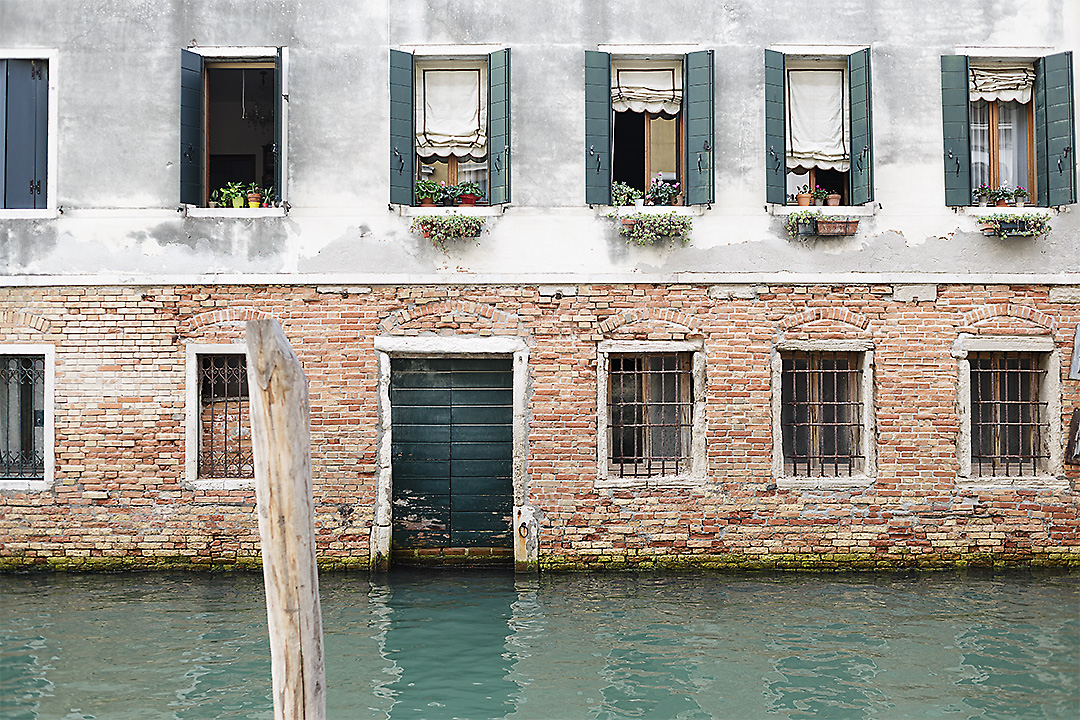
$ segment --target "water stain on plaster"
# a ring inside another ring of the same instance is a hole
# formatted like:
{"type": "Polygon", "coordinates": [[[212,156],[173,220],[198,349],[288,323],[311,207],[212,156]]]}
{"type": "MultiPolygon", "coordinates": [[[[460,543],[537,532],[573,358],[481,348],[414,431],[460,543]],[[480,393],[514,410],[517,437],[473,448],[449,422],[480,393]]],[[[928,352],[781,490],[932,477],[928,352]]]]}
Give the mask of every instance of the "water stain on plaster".
{"type": "Polygon", "coordinates": [[[45,220],[41,221],[16,221],[0,223],[0,264],[7,274],[15,274],[30,267],[34,261],[51,253],[58,244],[58,233],[55,221],[45,220]]]}

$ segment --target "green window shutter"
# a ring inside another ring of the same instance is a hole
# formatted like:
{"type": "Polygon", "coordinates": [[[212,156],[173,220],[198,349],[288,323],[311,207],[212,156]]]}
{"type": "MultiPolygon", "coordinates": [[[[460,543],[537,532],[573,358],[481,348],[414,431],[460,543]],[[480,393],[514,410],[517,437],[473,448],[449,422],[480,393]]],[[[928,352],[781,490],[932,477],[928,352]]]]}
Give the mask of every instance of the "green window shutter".
{"type": "Polygon", "coordinates": [[[13,209],[41,209],[46,207],[47,110],[48,106],[47,90],[48,86],[47,62],[43,60],[8,59],[7,63],[5,127],[6,150],[4,160],[5,190],[3,207],[13,209]]]}
{"type": "Polygon", "coordinates": [[[411,53],[390,49],[390,203],[412,205],[414,192],[414,167],[416,159],[415,144],[415,90],[414,57],[411,53]]]}
{"type": "Polygon", "coordinates": [[[969,80],[967,56],[958,55],[950,56],[941,56],[941,80],[944,156],[945,205],[950,206],[966,206],[972,203],[971,172],[969,80]]]}
{"type": "Polygon", "coordinates": [[[686,182],[685,195],[687,204],[709,204],[714,202],[714,174],[713,170],[714,144],[714,54],[712,50],[688,53],[684,57],[683,77],[684,81],[684,93],[683,108],[686,131],[686,182]]]}
{"type": "Polygon", "coordinates": [[[781,204],[786,204],[786,108],[785,85],[785,58],[783,53],[765,49],[765,149],[767,202],[781,204]]]}
{"type": "Polygon", "coordinates": [[[488,59],[489,80],[488,99],[488,198],[491,205],[510,202],[510,49],[506,48],[489,54],[488,59]]]}
{"type": "Polygon", "coordinates": [[[851,205],[861,205],[874,200],[873,173],[871,68],[870,49],[866,48],[848,56],[849,99],[850,103],[849,112],[851,131],[850,167],[849,176],[849,196],[851,205]]]}
{"type": "Polygon", "coordinates": [[[1072,52],[1064,52],[1037,60],[1035,88],[1036,169],[1038,205],[1053,206],[1077,203],[1075,120],[1075,104],[1073,94],[1072,52]]]}
{"type": "Polygon", "coordinates": [[[202,190],[203,174],[203,158],[204,116],[203,101],[204,71],[203,58],[195,53],[181,49],[180,137],[180,202],[193,205],[201,205],[204,199],[202,190]]]}
{"type": "Polygon", "coordinates": [[[6,118],[7,96],[7,60],[0,58],[0,208],[6,208],[5,189],[6,165],[6,118]]]}
{"type": "Polygon", "coordinates": [[[592,205],[611,205],[611,159],[612,125],[610,75],[610,53],[586,50],[585,55],[585,174],[586,203],[592,205]]]}
{"type": "Polygon", "coordinates": [[[286,85],[287,61],[287,48],[278,47],[275,59],[275,96],[277,100],[275,111],[274,144],[275,158],[274,189],[280,199],[285,200],[286,171],[284,165],[286,155],[288,90],[286,85]]]}

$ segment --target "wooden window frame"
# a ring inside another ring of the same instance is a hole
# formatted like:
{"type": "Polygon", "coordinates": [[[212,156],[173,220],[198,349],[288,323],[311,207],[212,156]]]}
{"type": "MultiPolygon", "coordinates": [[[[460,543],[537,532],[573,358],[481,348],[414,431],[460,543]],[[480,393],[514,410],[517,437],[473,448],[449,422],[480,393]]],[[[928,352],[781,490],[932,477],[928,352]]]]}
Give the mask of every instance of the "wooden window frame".
{"type": "MultiPolygon", "coordinates": [[[[989,184],[991,188],[1000,188],[999,135],[999,100],[987,101],[988,115],[988,124],[989,184]]],[[[1024,105],[1026,109],[1028,131],[1027,135],[1028,175],[1026,188],[1029,192],[1029,198],[1036,198],[1035,135],[1034,102],[1030,101],[1024,105]]],[[[979,101],[971,101],[972,105],[979,101]]]]}

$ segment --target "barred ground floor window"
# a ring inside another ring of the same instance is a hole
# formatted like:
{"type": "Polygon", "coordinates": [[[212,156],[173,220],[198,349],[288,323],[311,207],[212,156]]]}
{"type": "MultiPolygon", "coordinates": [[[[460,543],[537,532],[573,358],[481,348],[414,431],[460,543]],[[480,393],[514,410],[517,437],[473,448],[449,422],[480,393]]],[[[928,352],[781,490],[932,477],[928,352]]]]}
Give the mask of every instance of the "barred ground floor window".
{"type": "Polygon", "coordinates": [[[254,472],[250,425],[249,397],[245,355],[241,354],[204,354],[198,356],[199,416],[198,478],[254,478],[254,472]]]}
{"type": "Polygon", "coordinates": [[[45,427],[46,421],[45,396],[45,355],[12,355],[2,354],[0,358],[0,480],[43,480],[45,476],[45,427]]]}
{"type": "Polygon", "coordinates": [[[976,352],[968,355],[970,374],[971,469],[974,476],[1017,476],[1034,475],[1045,472],[1049,457],[1047,437],[1047,401],[1043,398],[1042,388],[1047,371],[1045,354],[1030,352],[976,352]]]}

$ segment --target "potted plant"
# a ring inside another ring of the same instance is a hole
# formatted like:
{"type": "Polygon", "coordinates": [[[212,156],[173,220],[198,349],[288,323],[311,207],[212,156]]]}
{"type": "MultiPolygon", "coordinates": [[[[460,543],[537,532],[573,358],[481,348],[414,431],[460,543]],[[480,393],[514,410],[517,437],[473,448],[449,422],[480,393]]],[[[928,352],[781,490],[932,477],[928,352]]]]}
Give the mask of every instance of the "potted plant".
{"type": "Polygon", "coordinates": [[[238,182],[230,182],[219,190],[220,202],[226,207],[240,208],[244,207],[246,200],[246,195],[245,184],[238,182]]]}
{"type": "Polygon", "coordinates": [[[1024,187],[1018,186],[1013,190],[1012,197],[1017,208],[1025,206],[1026,199],[1029,195],[1028,191],[1024,187]]]}
{"type": "Polygon", "coordinates": [[[439,183],[432,180],[421,179],[416,181],[415,188],[415,194],[421,206],[434,206],[437,199],[441,198],[442,194],[442,187],[439,183]]]}
{"type": "Polygon", "coordinates": [[[796,201],[799,206],[810,206],[813,198],[813,194],[808,185],[799,186],[796,196],[796,201]]]}
{"type": "Polygon", "coordinates": [[[679,193],[679,183],[670,184],[664,181],[659,172],[656,177],[652,179],[649,188],[645,194],[645,204],[657,206],[664,206],[673,205],[679,193]]]}
{"type": "Polygon", "coordinates": [[[986,207],[993,191],[987,183],[982,183],[972,191],[975,202],[980,206],[986,207]]]}
{"type": "Polygon", "coordinates": [[[816,234],[820,236],[847,236],[854,235],[857,231],[859,222],[858,218],[853,217],[835,216],[824,216],[819,218],[816,223],[816,234]]]}
{"type": "Polygon", "coordinates": [[[816,224],[817,220],[821,215],[820,211],[810,210],[801,210],[790,213],[785,220],[785,226],[789,239],[793,239],[797,236],[807,236],[816,234],[816,224]]]}
{"type": "Polygon", "coordinates": [[[991,198],[999,208],[1008,206],[1013,197],[1013,191],[1005,187],[1001,187],[991,191],[991,198]]]}
{"type": "Polygon", "coordinates": [[[841,196],[839,193],[829,193],[826,199],[826,204],[829,206],[840,206],[841,196]]]}
{"type": "Polygon", "coordinates": [[[211,208],[215,208],[219,206],[222,202],[222,190],[224,190],[220,188],[212,191],[210,195],[209,206],[211,208]]]}
{"type": "Polygon", "coordinates": [[[251,182],[246,189],[246,197],[249,208],[259,208],[262,204],[262,191],[260,187],[257,183],[251,182]]]}
{"type": "Polygon", "coordinates": [[[658,214],[638,213],[620,218],[622,226],[619,230],[620,235],[626,238],[626,242],[641,245],[648,245],[655,244],[667,238],[678,239],[685,245],[688,241],[689,234],[692,229],[692,218],[678,215],[674,211],[666,213],[658,214]]]}
{"type": "Polygon", "coordinates": [[[830,193],[820,186],[815,186],[815,189],[811,192],[815,206],[823,206],[830,193]]]}
{"type": "Polygon", "coordinates": [[[418,232],[424,237],[430,239],[433,245],[447,253],[447,242],[457,239],[477,238],[484,228],[486,218],[482,217],[453,213],[445,215],[431,215],[417,217],[409,228],[413,231],[418,232]]]}
{"type": "Polygon", "coordinates": [[[465,206],[474,206],[478,200],[483,197],[483,193],[478,183],[470,181],[460,183],[453,187],[454,194],[458,200],[459,204],[465,206]]]}
{"type": "Polygon", "coordinates": [[[984,235],[991,236],[996,235],[1000,237],[1020,236],[1033,237],[1047,233],[1051,228],[1049,222],[1051,217],[1047,214],[1021,214],[995,213],[982,218],[981,222],[984,235]]]}
{"type": "Polygon", "coordinates": [[[618,207],[636,205],[638,200],[643,200],[644,195],[640,190],[622,182],[613,183],[611,192],[612,198],[612,205],[618,207]]]}

